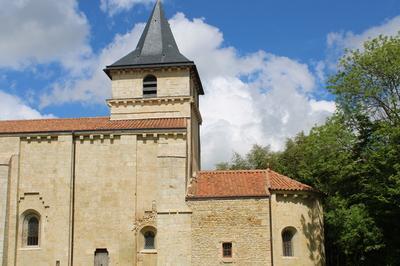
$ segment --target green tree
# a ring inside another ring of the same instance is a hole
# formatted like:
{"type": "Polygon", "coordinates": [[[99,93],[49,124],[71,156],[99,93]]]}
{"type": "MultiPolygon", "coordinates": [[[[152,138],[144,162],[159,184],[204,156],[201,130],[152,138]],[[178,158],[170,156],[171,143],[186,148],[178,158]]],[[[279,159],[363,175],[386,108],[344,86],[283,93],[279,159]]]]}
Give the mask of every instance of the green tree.
{"type": "Polygon", "coordinates": [[[247,153],[244,157],[235,151],[232,157],[231,162],[222,162],[217,164],[216,167],[217,170],[238,170],[243,169],[241,170],[254,169],[266,169],[270,167],[278,167],[279,164],[278,159],[279,153],[272,151],[269,146],[262,146],[255,144],[252,148],[249,153],[247,153]]]}
{"type": "Polygon", "coordinates": [[[375,261],[383,265],[400,265],[400,241],[398,237],[400,230],[396,225],[400,215],[400,173],[399,169],[400,145],[400,33],[396,36],[390,37],[381,36],[366,42],[363,50],[348,51],[341,61],[338,73],[330,79],[329,90],[336,96],[339,112],[343,114],[346,125],[353,133],[356,139],[353,147],[352,158],[357,164],[355,171],[359,173],[354,177],[359,191],[348,195],[353,202],[363,204],[382,234],[383,240],[383,245],[379,245],[379,254],[370,251],[365,254],[367,263],[375,261]]]}

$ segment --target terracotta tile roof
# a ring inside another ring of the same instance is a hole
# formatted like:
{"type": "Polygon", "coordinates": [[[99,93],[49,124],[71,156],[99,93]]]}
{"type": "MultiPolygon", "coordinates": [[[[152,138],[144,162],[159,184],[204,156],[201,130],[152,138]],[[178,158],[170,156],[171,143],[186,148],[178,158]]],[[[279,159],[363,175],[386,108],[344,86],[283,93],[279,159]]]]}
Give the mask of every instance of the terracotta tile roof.
{"type": "Polygon", "coordinates": [[[4,121],[0,121],[0,134],[34,133],[57,132],[88,131],[104,131],[119,130],[142,129],[182,129],[186,128],[186,122],[185,118],[177,118],[130,120],[115,120],[111,121],[108,117],[96,117],[92,118],[78,118],[56,119],[23,120],[4,121]]]}
{"type": "Polygon", "coordinates": [[[309,186],[277,173],[271,170],[235,170],[233,171],[200,171],[192,183],[189,190],[188,198],[214,198],[237,197],[252,197],[269,196],[272,191],[282,190],[287,191],[313,191],[313,188],[309,186]]]}
{"type": "Polygon", "coordinates": [[[267,180],[265,171],[200,171],[198,174],[193,183],[189,192],[194,197],[221,197],[244,196],[263,196],[270,195],[267,189],[267,180]]]}
{"type": "Polygon", "coordinates": [[[314,190],[312,187],[295,180],[288,177],[280,174],[271,170],[267,170],[268,172],[269,181],[270,185],[270,190],[278,190],[299,191],[309,191],[314,190]]]}

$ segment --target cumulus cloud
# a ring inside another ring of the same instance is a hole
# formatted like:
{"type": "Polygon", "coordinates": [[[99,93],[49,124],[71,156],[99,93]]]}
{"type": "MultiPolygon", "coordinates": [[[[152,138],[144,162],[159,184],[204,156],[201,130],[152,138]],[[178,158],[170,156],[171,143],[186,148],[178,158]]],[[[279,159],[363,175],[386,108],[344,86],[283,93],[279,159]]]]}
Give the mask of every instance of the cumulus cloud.
{"type": "Polygon", "coordinates": [[[69,102],[73,102],[100,103],[104,103],[105,99],[110,97],[111,93],[111,83],[109,79],[103,71],[106,66],[113,63],[133,50],[136,45],[145,26],[145,24],[137,24],[131,31],[123,35],[117,34],[112,42],[101,51],[99,55],[91,57],[83,62],[83,65],[88,65],[85,69],[86,77],[77,79],[71,79],[66,82],[58,82],[54,84],[51,92],[41,96],[40,103],[41,108],[51,105],[58,105],[69,102]]]}
{"type": "Polygon", "coordinates": [[[38,63],[61,62],[68,68],[73,69],[81,66],[76,64],[77,61],[91,53],[90,46],[87,45],[87,39],[89,32],[89,26],[86,18],[83,13],[78,10],[77,1],[73,0],[54,1],[52,0],[16,0],[12,1],[4,0],[0,0],[0,39],[0,68],[7,68],[20,69],[38,63]]]}
{"type": "Polygon", "coordinates": [[[317,100],[311,97],[312,92],[317,89],[316,83],[317,73],[313,73],[307,65],[289,58],[275,55],[261,51],[241,56],[234,47],[224,47],[223,35],[219,29],[208,24],[202,19],[190,20],[179,12],[170,22],[182,53],[196,62],[203,80],[206,95],[201,99],[201,107],[204,123],[202,129],[202,155],[204,168],[212,168],[216,162],[230,159],[233,150],[242,153],[247,152],[253,144],[270,145],[273,149],[277,150],[282,148],[286,139],[293,136],[302,130],[307,131],[314,125],[323,123],[326,119],[335,109],[333,102],[317,100]]]}
{"type": "Polygon", "coordinates": [[[132,9],[135,5],[142,4],[151,4],[155,2],[155,0],[100,0],[100,7],[102,11],[107,13],[111,16],[112,16],[122,11],[124,11],[132,9]]]}
{"type": "Polygon", "coordinates": [[[16,96],[12,95],[0,90],[0,120],[23,119],[51,118],[55,116],[51,115],[43,115],[38,111],[29,106],[19,98],[16,96]]]}

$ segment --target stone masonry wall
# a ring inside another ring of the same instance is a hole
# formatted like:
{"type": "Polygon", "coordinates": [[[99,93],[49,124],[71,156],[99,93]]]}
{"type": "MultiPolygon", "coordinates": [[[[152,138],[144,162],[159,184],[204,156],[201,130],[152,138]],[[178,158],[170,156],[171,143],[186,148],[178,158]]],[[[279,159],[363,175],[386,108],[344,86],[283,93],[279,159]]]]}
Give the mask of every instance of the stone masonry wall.
{"type": "Polygon", "coordinates": [[[6,209],[7,199],[8,179],[9,171],[9,167],[8,165],[10,158],[7,160],[4,158],[0,158],[0,265],[2,265],[3,259],[4,238],[5,234],[6,209]]]}
{"type": "Polygon", "coordinates": [[[193,210],[192,219],[192,265],[200,266],[205,265],[212,266],[227,263],[232,263],[235,265],[271,265],[271,259],[269,217],[269,199],[237,199],[235,200],[206,200],[190,201],[189,203],[193,210]],[[222,258],[222,242],[232,242],[233,250],[233,257],[231,260],[222,258]]]}
{"type": "Polygon", "coordinates": [[[8,237],[11,235],[7,231],[9,224],[9,219],[8,215],[10,211],[7,205],[9,202],[9,195],[10,183],[9,185],[10,176],[15,173],[11,172],[12,168],[15,170],[15,167],[12,167],[12,163],[13,159],[18,156],[19,150],[19,138],[11,137],[0,137],[0,265],[7,264],[8,237]]]}
{"type": "Polygon", "coordinates": [[[127,72],[114,72],[112,82],[112,100],[108,101],[110,108],[112,120],[135,119],[162,118],[173,117],[190,117],[191,102],[195,99],[191,96],[190,85],[190,75],[188,69],[165,70],[143,71],[138,70],[127,72]],[[145,101],[136,101],[143,98],[143,78],[149,74],[157,76],[157,99],[145,99],[145,101]],[[125,100],[130,99],[130,101],[125,100]]]}
{"type": "Polygon", "coordinates": [[[137,221],[146,217],[145,212],[150,212],[153,208],[156,213],[153,221],[145,221],[137,224],[138,228],[137,238],[140,238],[140,229],[148,225],[155,226],[157,230],[156,243],[157,241],[156,254],[147,254],[143,247],[139,245],[137,249],[140,265],[148,266],[156,264],[145,264],[147,257],[157,257],[157,264],[161,266],[183,266],[190,265],[191,253],[191,233],[190,235],[191,223],[190,210],[185,202],[186,188],[185,181],[186,179],[187,141],[185,136],[174,137],[161,136],[157,138],[139,138],[137,144],[138,159],[137,160],[137,188],[136,192],[138,201],[136,215],[137,221]]]}
{"type": "Polygon", "coordinates": [[[112,87],[112,99],[137,98],[143,98],[143,79],[149,74],[155,75],[157,78],[157,88],[158,86],[157,95],[159,97],[167,97],[190,96],[190,75],[188,69],[184,70],[165,70],[143,71],[134,71],[117,74],[113,74],[112,87]]]}
{"type": "Polygon", "coordinates": [[[285,194],[272,194],[272,217],[273,239],[274,261],[274,265],[297,266],[320,265],[325,265],[324,257],[323,232],[323,214],[321,204],[316,196],[311,194],[303,193],[296,194],[292,192],[285,194]],[[293,238],[293,247],[294,257],[283,257],[282,231],[289,227],[294,228],[296,232],[293,238]]]}
{"type": "Polygon", "coordinates": [[[112,138],[106,136],[102,139],[96,135],[93,139],[78,140],[76,146],[75,213],[74,254],[74,265],[94,265],[94,256],[96,249],[108,249],[110,265],[135,265],[135,234],[134,230],[135,210],[136,166],[136,135],[123,135],[112,138]]]}
{"type": "MultiPolygon", "coordinates": [[[[25,140],[21,141],[21,149],[19,168],[20,170],[19,177],[17,217],[17,236],[16,265],[34,265],[36,266],[55,265],[58,260],[62,266],[68,264],[69,256],[71,185],[71,174],[72,140],[71,136],[58,136],[50,139],[32,140],[25,140]],[[36,247],[26,247],[26,241],[22,235],[22,226],[25,215],[32,213],[36,213],[40,216],[39,239],[39,245],[36,247]]],[[[9,265],[12,265],[10,260],[9,265]]]]}

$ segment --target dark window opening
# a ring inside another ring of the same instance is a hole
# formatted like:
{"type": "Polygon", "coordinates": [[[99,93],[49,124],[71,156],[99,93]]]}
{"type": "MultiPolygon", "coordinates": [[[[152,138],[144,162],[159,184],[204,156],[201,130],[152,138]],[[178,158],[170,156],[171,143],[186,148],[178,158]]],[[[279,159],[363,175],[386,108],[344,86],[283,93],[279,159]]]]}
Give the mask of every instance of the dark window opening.
{"type": "Polygon", "coordinates": [[[27,242],[27,246],[37,246],[39,243],[39,221],[36,217],[32,217],[28,219],[27,242]]]}
{"type": "Polygon", "coordinates": [[[232,256],[232,243],[230,242],[226,242],[228,243],[224,243],[222,244],[223,252],[223,257],[226,258],[231,258],[232,256]]]}
{"type": "Polygon", "coordinates": [[[152,231],[148,231],[144,233],[144,238],[145,242],[144,245],[144,249],[155,249],[155,233],[152,231]]]}
{"type": "Polygon", "coordinates": [[[282,232],[283,250],[283,256],[290,257],[294,256],[293,255],[293,234],[290,230],[286,230],[282,232]]]}
{"type": "Polygon", "coordinates": [[[152,75],[147,75],[143,80],[143,97],[147,98],[156,97],[157,97],[157,79],[156,77],[152,75]]]}
{"type": "Polygon", "coordinates": [[[94,262],[94,266],[108,266],[109,264],[109,254],[107,250],[108,249],[96,249],[95,254],[94,262]]]}

